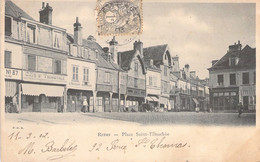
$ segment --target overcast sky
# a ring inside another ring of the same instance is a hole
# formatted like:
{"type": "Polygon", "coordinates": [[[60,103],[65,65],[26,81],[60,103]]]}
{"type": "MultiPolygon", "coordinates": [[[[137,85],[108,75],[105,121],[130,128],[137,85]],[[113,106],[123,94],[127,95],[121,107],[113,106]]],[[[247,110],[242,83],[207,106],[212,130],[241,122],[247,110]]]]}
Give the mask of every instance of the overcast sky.
{"type": "MultiPolygon", "coordinates": [[[[190,70],[195,70],[200,78],[208,77],[208,69],[211,65],[211,61],[215,59],[220,59],[227,51],[229,45],[240,40],[243,47],[247,44],[255,49],[255,25],[255,4],[242,3],[244,4],[235,3],[231,4],[227,3],[189,3],[151,2],[143,2],[143,34],[134,38],[142,40],[144,47],[162,44],[168,44],[172,56],[178,55],[180,59],[180,63],[181,69],[186,64],[190,64],[190,70]]],[[[48,1],[53,8],[53,25],[67,29],[68,33],[73,33],[73,24],[75,21],[75,17],[79,17],[80,22],[83,27],[83,35],[86,39],[90,35],[94,36],[102,47],[108,46],[105,41],[112,38],[108,37],[99,37],[96,33],[95,2],[74,2],[70,1],[58,2],[48,1]]],[[[39,11],[42,1],[24,2],[20,0],[12,0],[14,2],[36,20],[39,21],[39,11]]],[[[132,49],[132,42],[119,48],[120,51],[132,49]]],[[[124,37],[122,38],[117,38],[121,41],[127,38],[124,37]]]]}

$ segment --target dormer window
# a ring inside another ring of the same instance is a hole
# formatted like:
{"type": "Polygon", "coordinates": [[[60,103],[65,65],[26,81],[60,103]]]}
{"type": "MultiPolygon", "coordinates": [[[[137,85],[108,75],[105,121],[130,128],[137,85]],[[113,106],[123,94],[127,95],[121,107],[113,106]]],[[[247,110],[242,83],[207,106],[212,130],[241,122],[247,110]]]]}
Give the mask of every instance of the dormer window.
{"type": "Polygon", "coordinates": [[[36,26],[34,25],[28,24],[27,27],[27,42],[32,43],[36,43],[36,26]]]}
{"type": "Polygon", "coordinates": [[[153,65],[153,60],[151,58],[150,63],[151,68],[153,65]]]}
{"type": "Polygon", "coordinates": [[[54,31],[53,42],[54,49],[55,48],[61,48],[61,32],[54,31]]]}
{"type": "Polygon", "coordinates": [[[238,65],[239,59],[238,57],[230,57],[229,60],[229,66],[234,66],[238,65]]]}

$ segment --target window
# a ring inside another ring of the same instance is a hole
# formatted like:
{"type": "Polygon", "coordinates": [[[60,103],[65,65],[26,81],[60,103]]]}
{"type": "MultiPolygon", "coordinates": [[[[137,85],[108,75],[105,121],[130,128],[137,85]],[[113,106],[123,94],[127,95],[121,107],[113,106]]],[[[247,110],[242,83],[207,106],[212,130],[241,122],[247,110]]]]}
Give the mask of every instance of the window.
{"type": "Polygon", "coordinates": [[[11,51],[5,51],[5,68],[10,68],[12,66],[11,63],[11,51]]]}
{"type": "Polygon", "coordinates": [[[89,80],[89,69],[88,68],[84,68],[83,71],[83,80],[85,84],[88,84],[89,80]]]}
{"type": "Polygon", "coordinates": [[[134,78],[134,87],[138,88],[136,87],[138,87],[137,81],[138,83],[138,79],[136,78],[134,78]]]}
{"type": "Polygon", "coordinates": [[[242,73],[242,83],[245,84],[249,84],[249,72],[244,72],[246,73],[242,73]]]}
{"type": "Polygon", "coordinates": [[[167,66],[164,66],[164,75],[167,76],[167,66]]]}
{"type": "Polygon", "coordinates": [[[135,72],[138,72],[138,64],[139,63],[135,62],[135,72]]]}
{"type": "Polygon", "coordinates": [[[149,85],[152,86],[152,76],[149,76],[149,85]]]}
{"type": "Polygon", "coordinates": [[[28,24],[27,27],[27,41],[30,43],[36,43],[36,26],[28,24]]]}
{"type": "Polygon", "coordinates": [[[11,22],[12,22],[11,18],[9,17],[5,17],[5,35],[10,36],[11,36],[12,32],[11,22]]]}
{"type": "Polygon", "coordinates": [[[106,83],[110,83],[110,73],[109,72],[105,72],[104,81],[106,83]]]}
{"type": "Polygon", "coordinates": [[[61,38],[61,33],[59,32],[54,31],[53,42],[53,46],[56,48],[60,48],[62,39],[61,38]]]}
{"type": "Polygon", "coordinates": [[[28,70],[31,71],[36,71],[36,56],[30,55],[28,55],[28,70]]]}
{"type": "Polygon", "coordinates": [[[61,60],[54,60],[53,63],[54,71],[52,71],[56,74],[61,74],[61,60]]]}
{"type": "Polygon", "coordinates": [[[217,79],[218,77],[218,84],[219,86],[223,86],[223,82],[224,80],[223,75],[218,75],[217,79]]]}
{"type": "Polygon", "coordinates": [[[230,85],[236,85],[236,74],[230,74],[230,85]]]}
{"type": "Polygon", "coordinates": [[[74,81],[78,81],[78,66],[73,66],[73,79],[74,81]]]}
{"type": "Polygon", "coordinates": [[[84,50],[83,58],[88,59],[89,57],[89,51],[86,47],[84,50]]]}

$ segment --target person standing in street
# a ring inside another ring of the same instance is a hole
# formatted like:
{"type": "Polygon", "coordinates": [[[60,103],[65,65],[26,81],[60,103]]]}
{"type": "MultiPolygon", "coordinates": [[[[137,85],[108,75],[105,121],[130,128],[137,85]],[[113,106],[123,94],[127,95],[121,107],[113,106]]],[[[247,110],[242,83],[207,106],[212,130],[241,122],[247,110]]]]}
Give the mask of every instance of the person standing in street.
{"type": "Polygon", "coordinates": [[[238,116],[240,119],[243,109],[243,107],[241,101],[238,105],[238,116]]]}
{"type": "Polygon", "coordinates": [[[83,105],[83,112],[86,113],[88,106],[87,100],[85,99],[84,98],[83,105]]]}

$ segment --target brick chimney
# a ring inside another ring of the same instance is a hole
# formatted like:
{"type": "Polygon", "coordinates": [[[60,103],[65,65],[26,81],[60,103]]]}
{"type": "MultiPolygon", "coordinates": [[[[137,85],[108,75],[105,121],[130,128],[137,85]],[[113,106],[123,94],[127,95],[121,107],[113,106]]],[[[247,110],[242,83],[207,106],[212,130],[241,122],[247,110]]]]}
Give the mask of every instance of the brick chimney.
{"type": "Polygon", "coordinates": [[[186,79],[190,78],[190,74],[189,69],[190,68],[189,64],[185,64],[184,70],[186,75],[186,79]]]}
{"type": "Polygon", "coordinates": [[[39,12],[40,18],[40,22],[48,25],[52,25],[52,12],[53,10],[51,6],[50,7],[48,2],[45,7],[45,2],[42,2],[42,7],[39,12]]]}
{"type": "Polygon", "coordinates": [[[79,20],[77,16],[76,19],[76,21],[73,26],[74,26],[74,43],[79,44],[77,45],[82,45],[82,28],[80,22],[79,24],[79,20]]]}
{"type": "Polygon", "coordinates": [[[139,40],[137,41],[135,41],[133,45],[134,45],[134,50],[139,50],[141,58],[143,58],[143,43],[139,40]]]}
{"type": "Polygon", "coordinates": [[[111,58],[115,64],[119,64],[118,59],[118,48],[117,50],[118,43],[115,39],[115,36],[113,36],[113,39],[109,42],[110,48],[109,46],[109,51],[111,55],[111,58]]]}
{"type": "Polygon", "coordinates": [[[242,49],[242,45],[241,45],[239,40],[238,39],[238,44],[234,43],[234,45],[230,45],[229,48],[229,52],[238,51],[240,51],[242,49]]]}

